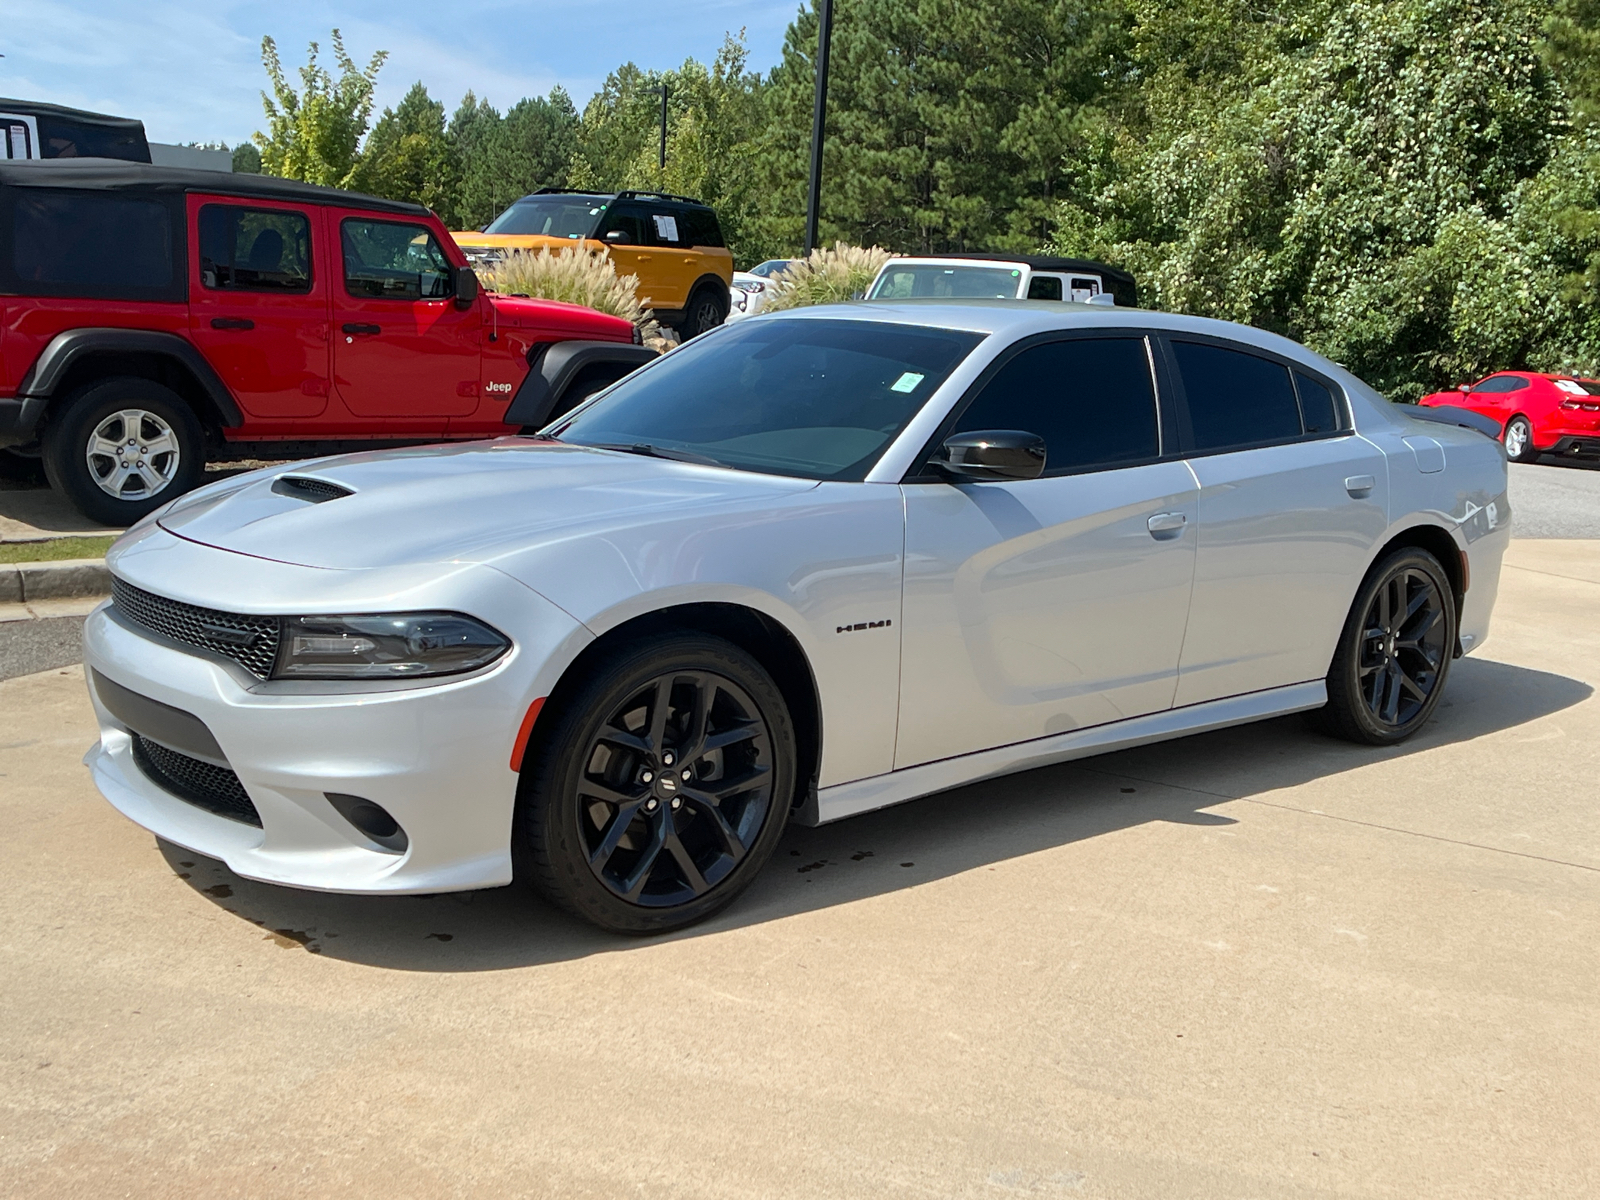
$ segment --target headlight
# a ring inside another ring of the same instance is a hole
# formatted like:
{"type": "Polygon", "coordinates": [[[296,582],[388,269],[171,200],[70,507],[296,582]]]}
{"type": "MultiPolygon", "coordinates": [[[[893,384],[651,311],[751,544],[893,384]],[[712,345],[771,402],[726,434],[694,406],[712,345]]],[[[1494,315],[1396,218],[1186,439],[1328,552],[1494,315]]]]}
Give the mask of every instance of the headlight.
{"type": "Polygon", "coordinates": [[[302,617],[285,619],[274,678],[329,679],[414,678],[462,673],[487,665],[506,653],[511,643],[504,635],[471,617],[447,612],[302,617]]]}
{"type": "Polygon", "coordinates": [[[764,291],[766,287],[765,283],[761,281],[734,281],[732,286],[741,291],[751,293],[759,293],[764,291]]]}

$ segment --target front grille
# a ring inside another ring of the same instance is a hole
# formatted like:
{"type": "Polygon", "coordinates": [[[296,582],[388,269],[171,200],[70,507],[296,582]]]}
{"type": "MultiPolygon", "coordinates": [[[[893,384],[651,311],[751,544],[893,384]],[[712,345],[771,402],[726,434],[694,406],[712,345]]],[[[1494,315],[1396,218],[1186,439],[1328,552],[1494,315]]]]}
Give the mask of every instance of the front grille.
{"type": "Polygon", "coordinates": [[[182,603],[149,593],[114,577],[112,589],[113,602],[119,611],[131,621],[167,638],[229,658],[260,679],[268,679],[276,658],[280,637],[280,626],[278,617],[230,613],[182,603]]]}
{"type": "Polygon", "coordinates": [[[154,782],[180,799],[216,815],[260,828],[262,824],[259,814],[235,773],[230,770],[179,753],[134,733],[132,737],[134,759],[143,772],[154,782]]]}

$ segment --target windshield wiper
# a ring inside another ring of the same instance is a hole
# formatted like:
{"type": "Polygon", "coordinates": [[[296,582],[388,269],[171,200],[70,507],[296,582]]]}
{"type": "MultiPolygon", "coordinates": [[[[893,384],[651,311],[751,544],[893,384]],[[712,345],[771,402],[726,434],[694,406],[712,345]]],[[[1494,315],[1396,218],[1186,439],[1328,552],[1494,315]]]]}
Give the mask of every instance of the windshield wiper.
{"type": "Polygon", "coordinates": [[[621,452],[699,465],[724,466],[722,462],[708,456],[687,451],[660,447],[652,444],[644,443],[625,444],[621,443],[590,443],[591,448],[621,452]]]}

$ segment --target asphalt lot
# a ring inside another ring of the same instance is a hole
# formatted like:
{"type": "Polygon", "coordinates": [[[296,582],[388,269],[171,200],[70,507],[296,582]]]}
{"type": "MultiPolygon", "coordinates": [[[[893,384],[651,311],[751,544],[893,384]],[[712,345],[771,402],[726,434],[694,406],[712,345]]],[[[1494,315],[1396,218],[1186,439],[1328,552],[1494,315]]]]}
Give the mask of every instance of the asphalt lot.
{"type": "Polygon", "coordinates": [[[512,889],[418,899],[340,897],[257,885],[140,831],[99,800],[78,760],[95,734],[77,665],[0,682],[0,1194],[24,1197],[974,1197],[1051,1194],[1101,1198],[1594,1196],[1600,1172],[1600,1017],[1595,947],[1600,941],[1600,700],[1600,541],[1514,542],[1490,641],[1455,668],[1438,718],[1406,747],[1378,752],[1316,737],[1290,718],[988,782],[818,830],[793,829],[755,888],[716,922],[670,938],[623,942],[576,924],[512,889]]]}

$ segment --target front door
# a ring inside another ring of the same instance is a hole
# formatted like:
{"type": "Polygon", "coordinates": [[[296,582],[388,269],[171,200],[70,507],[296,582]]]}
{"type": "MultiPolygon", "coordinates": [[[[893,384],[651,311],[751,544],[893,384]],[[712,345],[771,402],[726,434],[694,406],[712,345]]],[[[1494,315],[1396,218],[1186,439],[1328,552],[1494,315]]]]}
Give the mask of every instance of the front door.
{"type": "Polygon", "coordinates": [[[1195,560],[1196,497],[1193,476],[1183,461],[1163,457],[1150,351],[1142,333],[1069,338],[1028,345],[994,371],[948,432],[1006,429],[1039,433],[1048,443],[1045,475],[1026,481],[961,484],[909,481],[903,485],[907,522],[902,630],[902,680],[896,768],[1164,710],[1172,705],[1195,560]]]}
{"type": "Polygon", "coordinates": [[[470,414],[477,407],[482,343],[482,301],[462,311],[454,302],[453,266],[430,228],[419,223],[346,215],[337,217],[343,273],[334,299],[334,381],[345,404],[357,417],[381,420],[383,431],[424,434],[443,431],[439,418],[470,414]]]}
{"type": "Polygon", "coordinates": [[[1304,370],[1237,344],[1175,337],[1167,344],[1192,434],[1191,466],[1200,486],[1196,575],[1176,700],[1179,706],[1324,678],[1361,576],[1387,526],[1387,466],[1379,448],[1353,432],[1335,385],[1304,370]]]}
{"type": "Polygon", "coordinates": [[[618,200],[611,205],[599,232],[619,276],[636,275],[638,279],[637,293],[642,307],[653,310],[674,309],[682,306],[683,298],[677,295],[676,282],[677,263],[669,250],[657,246],[652,231],[651,213],[639,202],[618,200]]]}
{"type": "Polygon", "coordinates": [[[320,415],[328,405],[330,371],[329,358],[330,287],[325,270],[318,270],[317,243],[324,235],[320,209],[269,202],[190,197],[189,214],[191,244],[197,247],[190,279],[190,336],[237,400],[251,425],[266,433],[273,421],[301,420],[320,415]]]}

